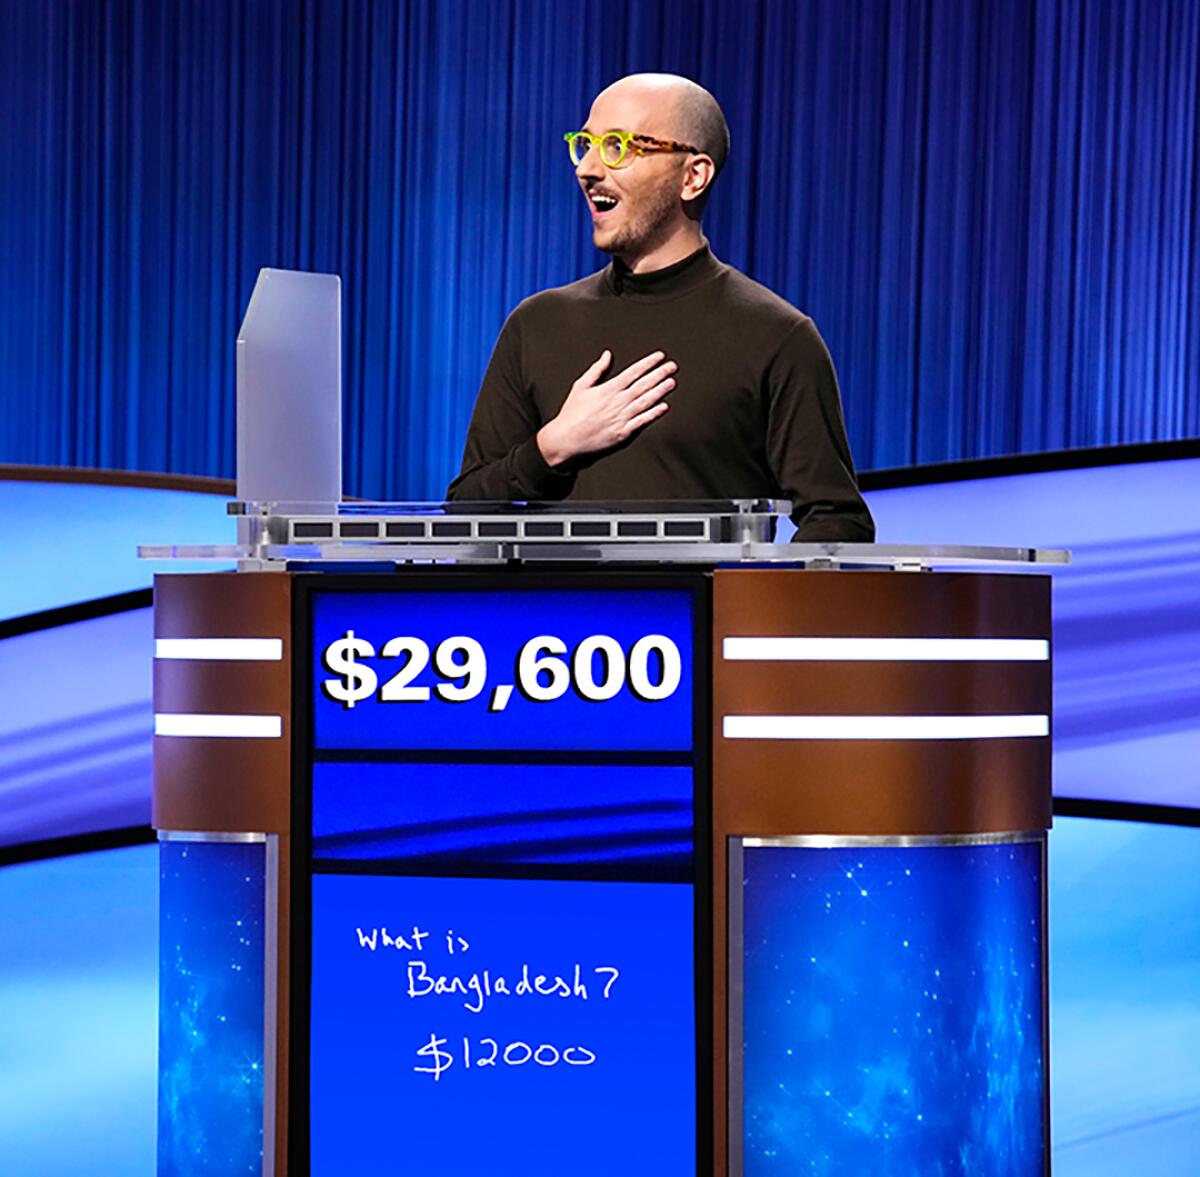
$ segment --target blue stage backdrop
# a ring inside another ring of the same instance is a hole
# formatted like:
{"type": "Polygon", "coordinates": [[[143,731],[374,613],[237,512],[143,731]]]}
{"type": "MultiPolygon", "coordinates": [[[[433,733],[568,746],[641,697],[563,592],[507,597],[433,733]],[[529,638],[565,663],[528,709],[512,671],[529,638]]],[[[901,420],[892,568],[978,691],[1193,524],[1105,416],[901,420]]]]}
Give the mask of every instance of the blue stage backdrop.
{"type": "Polygon", "coordinates": [[[438,496],[455,468],[477,383],[503,316],[523,296],[597,267],[560,134],[583,120],[591,94],[619,74],[644,68],[685,72],[708,86],[727,108],[734,152],[710,210],[714,249],[815,316],[840,368],[853,447],[864,469],[979,455],[1200,435],[1200,6],[1192,0],[909,0],[845,3],[811,0],[607,0],[606,4],[476,0],[176,0],[0,0],[0,460],[229,474],[233,465],[234,334],[260,266],[337,271],[345,278],[347,490],[376,497],[438,496]]]}

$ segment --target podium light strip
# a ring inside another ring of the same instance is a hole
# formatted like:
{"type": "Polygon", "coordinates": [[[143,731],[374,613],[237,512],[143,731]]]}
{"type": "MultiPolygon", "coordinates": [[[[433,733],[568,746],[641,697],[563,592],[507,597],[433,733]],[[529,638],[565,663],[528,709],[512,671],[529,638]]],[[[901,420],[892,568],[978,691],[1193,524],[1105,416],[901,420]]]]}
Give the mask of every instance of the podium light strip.
{"type": "Polygon", "coordinates": [[[1050,644],[1044,639],[955,638],[879,638],[795,637],[771,637],[727,637],[723,639],[723,656],[726,661],[884,661],[903,662],[926,661],[1048,661],[1050,644]]]}
{"type": "Polygon", "coordinates": [[[283,656],[283,643],[281,638],[157,638],[155,645],[155,658],[173,660],[253,661],[281,661],[283,656]]]}
{"type": "Polygon", "coordinates": [[[262,738],[279,738],[282,734],[282,718],[278,715],[230,715],[175,713],[155,713],[155,736],[183,737],[262,738]]]}
{"type": "Polygon", "coordinates": [[[722,733],[726,739],[793,740],[912,740],[1044,737],[1049,736],[1049,717],[1044,714],[1025,715],[961,715],[957,716],[843,715],[754,715],[724,716],[722,733]]]}

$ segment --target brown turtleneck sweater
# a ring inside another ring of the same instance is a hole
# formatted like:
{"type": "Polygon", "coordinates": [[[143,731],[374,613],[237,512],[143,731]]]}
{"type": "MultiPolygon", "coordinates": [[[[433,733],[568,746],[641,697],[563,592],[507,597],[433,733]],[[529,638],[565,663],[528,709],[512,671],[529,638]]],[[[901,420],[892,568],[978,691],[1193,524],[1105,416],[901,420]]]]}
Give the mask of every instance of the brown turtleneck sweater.
{"type": "Polygon", "coordinates": [[[480,390],[466,441],[462,470],[447,495],[456,500],[623,500],[787,498],[795,503],[796,540],[873,541],[875,526],[857,488],[832,361],[812,321],[774,293],[714,258],[706,245],[683,261],[649,274],[633,274],[616,263],[571,285],[541,292],[520,303],[504,325],[480,390]],[[617,448],[575,460],[565,468],[548,467],[536,443],[536,431],[558,413],[574,381],[607,348],[614,354],[606,379],[648,353],[660,350],[679,365],[667,412],[617,448]]]}

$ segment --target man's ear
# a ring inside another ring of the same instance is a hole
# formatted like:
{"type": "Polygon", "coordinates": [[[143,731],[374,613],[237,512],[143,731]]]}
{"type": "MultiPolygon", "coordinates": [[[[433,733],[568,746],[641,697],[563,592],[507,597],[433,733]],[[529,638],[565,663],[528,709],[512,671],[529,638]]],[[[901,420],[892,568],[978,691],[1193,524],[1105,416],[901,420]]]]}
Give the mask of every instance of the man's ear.
{"type": "Polygon", "coordinates": [[[690,155],[684,170],[681,196],[682,202],[689,203],[698,199],[709,189],[715,177],[715,165],[711,157],[705,154],[690,155]]]}

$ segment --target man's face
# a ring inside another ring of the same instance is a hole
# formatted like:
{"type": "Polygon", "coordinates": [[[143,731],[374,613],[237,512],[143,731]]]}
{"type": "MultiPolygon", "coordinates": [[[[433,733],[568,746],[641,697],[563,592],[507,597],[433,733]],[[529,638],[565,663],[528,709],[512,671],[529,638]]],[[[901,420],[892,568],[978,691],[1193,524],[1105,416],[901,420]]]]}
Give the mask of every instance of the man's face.
{"type": "MultiPolygon", "coordinates": [[[[680,197],[683,157],[678,154],[649,154],[634,157],[629,165],[616,169],[606,168],[593,148],[576,168],[577,179],[587,198],[593,221],[593,242],[599,250],[622,257],[648,251],[668,236],[675,222],[682,217],[680,197]]],[[[643,133],[665,139],[677,138],[671,123],[672,101],[667,96],[637,85],[618,83],[596,97],[584,129],[597,136],[611,130],[643,133]]]]}

